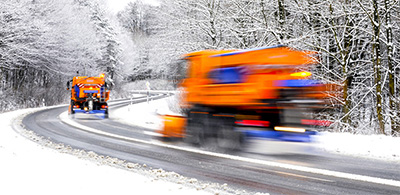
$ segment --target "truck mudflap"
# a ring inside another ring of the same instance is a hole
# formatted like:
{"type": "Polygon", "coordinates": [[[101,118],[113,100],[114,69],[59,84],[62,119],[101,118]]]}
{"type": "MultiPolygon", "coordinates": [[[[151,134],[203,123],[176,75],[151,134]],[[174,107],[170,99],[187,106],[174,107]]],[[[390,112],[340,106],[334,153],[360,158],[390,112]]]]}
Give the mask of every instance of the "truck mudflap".
{"type": "Polygon", "coordinates": [[[240,131],[244,134],[247,139],[260,139],[258,138],[264,139],[280,141],[293,142],[313,142],[313,136],[318,134],[317,133],[316,131],[307,131],[299,133],[300,132],[288,132],[284,131],[268,130],[261,130],[243,129],[238,130],[240,131]]]}

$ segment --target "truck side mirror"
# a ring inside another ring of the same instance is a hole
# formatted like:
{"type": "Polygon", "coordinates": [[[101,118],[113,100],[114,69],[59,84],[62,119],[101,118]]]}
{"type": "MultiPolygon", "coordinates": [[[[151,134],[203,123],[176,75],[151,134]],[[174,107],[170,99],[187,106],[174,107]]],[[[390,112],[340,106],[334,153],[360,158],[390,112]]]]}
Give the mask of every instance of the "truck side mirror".
{"type": "Polygon", "coordinates": [[[105,88],[109,90],[112,90],[113,88],[113,83],[111,83],[105,82],[105,88]]]}
{"type": "Polygon", "coordinates": [[[67,90],[70,90],[70,81],[67,81],[67,90]]]}

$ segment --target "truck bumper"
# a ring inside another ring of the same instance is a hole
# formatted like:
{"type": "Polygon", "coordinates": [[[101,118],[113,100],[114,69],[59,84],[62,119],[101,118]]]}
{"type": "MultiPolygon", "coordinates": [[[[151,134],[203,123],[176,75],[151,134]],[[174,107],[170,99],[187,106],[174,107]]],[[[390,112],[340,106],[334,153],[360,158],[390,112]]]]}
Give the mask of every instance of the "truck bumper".
{"type": "Polygon", "coordinates": [[[74,110],[75,113],[79,113],[90,114],[105,114],[106,112],[106,110],[96,110],[88,111],[82,110],[78,109],[80,110],[74,110]]]}
{"type": "Polygon", "coordinates": [[[265,139],[278,141],[293,142],[305,142],[310,143],[308,142],[313,142],[313,136],[317,134],[317,132],[313,131],[307,131],[303,133],[285,132],[281,131],[269,130],[261,130],[243,129],[238,130],[240,131],[245,135],[247,139],[260,139],[258,138],[265,139]]]}
{"type": "Polygon", "coordinates": [[[80,113],[89,114],[106,114],[106,110],[97,110],[87,111],[79,109],[73,111],[76,113],[80,113]]]}

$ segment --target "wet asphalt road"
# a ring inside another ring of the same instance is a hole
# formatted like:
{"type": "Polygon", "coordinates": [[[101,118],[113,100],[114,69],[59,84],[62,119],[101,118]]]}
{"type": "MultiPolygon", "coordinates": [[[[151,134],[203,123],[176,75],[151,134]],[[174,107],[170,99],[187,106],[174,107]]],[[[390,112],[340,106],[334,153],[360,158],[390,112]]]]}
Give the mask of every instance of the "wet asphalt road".
{"type": "MultiPolygon", "coordinates": [[[[400,194],[400,187],[383,184],[363,181],[355,177],[359,175],[388,180],[400,181],[400,163],[365,159],[338,155],[317,153],[303,154],[262,154],[255,152],[244,151],[238,152],[229,152],[229,155],[258,160],[264,162],[270,162],[331,171],[353,174],[355,178],[345,178],[323,175],[300,170],[294,170],[257,163],[198,153],[185,150],[163,147],[159,145],[149,144],[86,131],[63,123],[59,118],[60,114],[66,111],[68,107],[59,107],[33,113],[25,117],[22,122],[26,128],[55,142],[62,143],[76,148],[95,152],[99,154],[114,157],[135,163],[145,164],[156,169],[161,168],[167,171],[172,171],[187,177],[191,177],[208,182],[225,183],[233,189],[244,190],[249,193],[260,192],[275,194],[400,194]]],[[[110,119],[82,118],[73,120],[79,124],[108,133],[124,137],[176,146],[184,148],[197,149],[182,142],[164,142],[145,133],[153,130],[121,123],[112,115],[112,110],[122,106],[127,106],[128,102],[124,101],[116,102],[110,103],[110,119]]],[[[215,147],[211,142],[209,147],[199,149],[218,153],[228,153],[215,147]]]]}

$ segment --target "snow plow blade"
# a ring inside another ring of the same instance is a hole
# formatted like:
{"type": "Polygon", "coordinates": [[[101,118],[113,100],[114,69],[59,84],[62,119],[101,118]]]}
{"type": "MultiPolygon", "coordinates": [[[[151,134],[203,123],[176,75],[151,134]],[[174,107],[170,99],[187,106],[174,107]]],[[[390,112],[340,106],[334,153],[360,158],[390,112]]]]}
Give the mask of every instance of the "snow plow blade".
{"type": "Polygon", "coordinates": [[[183,138],[184,136],[184,128],[186,124],[186,118],[181,116],[168,115],[164,115],[163,117],[162,115],[163,121],[163,129],[157,132],[161,134],[162,134],[163,137],[168,138],[183,138]]]}

